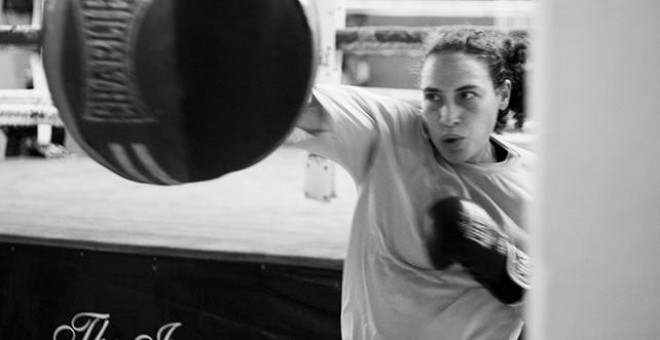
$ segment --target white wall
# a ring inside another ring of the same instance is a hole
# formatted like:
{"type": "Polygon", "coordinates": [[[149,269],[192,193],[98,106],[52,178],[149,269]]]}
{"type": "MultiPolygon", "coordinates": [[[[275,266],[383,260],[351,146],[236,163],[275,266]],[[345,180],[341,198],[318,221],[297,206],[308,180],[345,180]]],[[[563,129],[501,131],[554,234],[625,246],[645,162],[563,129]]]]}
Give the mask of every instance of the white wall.
{"type": "Polygon", "coordinates": [[[532,339],[564,340],[577,339],[660,339],[660,0],[541,0],[539,34],[537,38],[533,109],[544,128],[541,138],[542,165],[538,173],[540,199],[533,216],[536,245],[534,252],[538,263],[536,289],[532,294],[532,339]]]}

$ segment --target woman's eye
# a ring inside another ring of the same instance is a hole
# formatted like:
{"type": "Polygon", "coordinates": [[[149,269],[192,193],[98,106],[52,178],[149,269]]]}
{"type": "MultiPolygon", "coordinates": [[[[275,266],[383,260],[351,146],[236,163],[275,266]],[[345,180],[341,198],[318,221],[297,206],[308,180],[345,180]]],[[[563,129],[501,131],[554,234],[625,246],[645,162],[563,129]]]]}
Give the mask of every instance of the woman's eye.
{"type": "Polygon", "coordinates": [[[464,92],[460,93],[460,98],[463,100],[470,100],[476,98],[476,94],[473,92],[464,92]]]}
{"type": "Polygon", "coordinates": [[[425,92],[424,97],[426,101],[436,102],[440,100],[440,96],[438,94],[434,93],[426,93],[425,92]]]}

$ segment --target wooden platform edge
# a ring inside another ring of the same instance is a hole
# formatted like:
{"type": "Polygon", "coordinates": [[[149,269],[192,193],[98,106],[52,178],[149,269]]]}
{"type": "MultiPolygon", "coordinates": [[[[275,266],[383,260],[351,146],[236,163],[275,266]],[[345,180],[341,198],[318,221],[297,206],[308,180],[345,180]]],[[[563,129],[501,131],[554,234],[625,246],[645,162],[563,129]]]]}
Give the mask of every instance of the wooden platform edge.
{"type": "Polygon", "coordinates": [[[0,242],[9,245],[14,244],[18,246],[22,245],[56,247],[86,251],[97,251],[130,255],[161,257],[170,257],[212,261],[229,262],[258,263],[264,265],[279,265],[337,270],[341,270],[343,266],[343,259],[273,254],[259,253],[230,252],[220,250],[214,251],[165,247],[161,246],[143,246],[89,241],[43,238],[2,234],[0,238],[0,242]]]}

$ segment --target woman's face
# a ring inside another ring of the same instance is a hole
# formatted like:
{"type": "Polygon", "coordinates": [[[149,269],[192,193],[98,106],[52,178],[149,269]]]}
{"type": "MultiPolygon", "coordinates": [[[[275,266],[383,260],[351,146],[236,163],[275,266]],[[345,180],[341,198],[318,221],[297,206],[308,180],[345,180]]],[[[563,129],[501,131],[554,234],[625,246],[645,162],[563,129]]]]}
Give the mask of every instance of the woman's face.
{"type": "Polygon", "coordinates": [[[495,160],[489,138],[497,119],[498,110],[508,107],[511,84],[508,80],[499,88],[495,88],[485,63],[473,56],[458,52],[431,54],[424,63],[421,76],[421,86],[423,93],[422,109],[432,141],[443,157],[452,163],[472,163],[491,162],[495,160]]]}

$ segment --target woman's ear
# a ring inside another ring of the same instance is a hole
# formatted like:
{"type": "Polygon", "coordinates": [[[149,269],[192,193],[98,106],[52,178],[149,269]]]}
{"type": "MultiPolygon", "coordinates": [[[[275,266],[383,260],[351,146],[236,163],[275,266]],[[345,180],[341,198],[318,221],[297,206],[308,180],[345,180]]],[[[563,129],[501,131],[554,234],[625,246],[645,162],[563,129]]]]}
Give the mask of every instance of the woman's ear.
{"type": "Polygon", "coordinates": [[[508,108],[511,95],[512,85],[511,81],[509,79],[505,79],[501,86],[499,87],[498,92],[499,99],[500,101],[499,110],[505,110],[508,108]]]}

